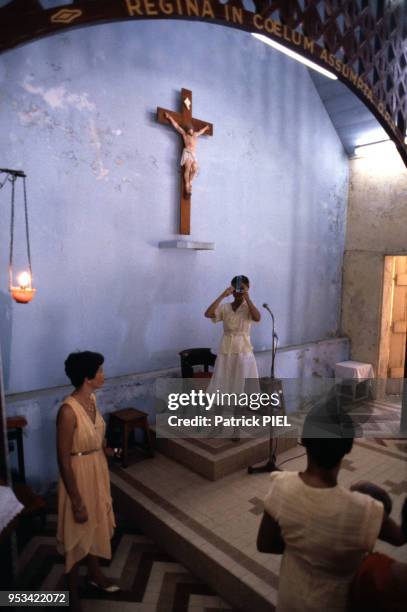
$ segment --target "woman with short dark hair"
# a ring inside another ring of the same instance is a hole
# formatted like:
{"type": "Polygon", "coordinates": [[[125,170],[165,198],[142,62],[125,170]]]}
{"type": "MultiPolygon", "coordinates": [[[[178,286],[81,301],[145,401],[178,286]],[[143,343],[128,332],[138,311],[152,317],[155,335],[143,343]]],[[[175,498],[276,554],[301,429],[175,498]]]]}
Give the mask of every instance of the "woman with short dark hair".
{"type": "Polygon", "coordinates": [[[57,451],[60,474],[58,497],[58,529],[57,534],[58,548],[65,556],[65,568],[70,592],[72,609],[79,612],[81,608],[77,587],[79,562],[87,557],[89,579],[92,585],[110,592],[117,591],[119,587],[111,583],[102,573],[99,567],[98,557],[111,559],[111,539],[115,525],[110,489],[109,473],[105,454],[112,454],[105,447],[105,421],[97,408],[94,392],[104,384],[103,355],[88,351],[69,354],[65,362],[65,371],[76,390],[64,400],[57,417],[57,451]]]}

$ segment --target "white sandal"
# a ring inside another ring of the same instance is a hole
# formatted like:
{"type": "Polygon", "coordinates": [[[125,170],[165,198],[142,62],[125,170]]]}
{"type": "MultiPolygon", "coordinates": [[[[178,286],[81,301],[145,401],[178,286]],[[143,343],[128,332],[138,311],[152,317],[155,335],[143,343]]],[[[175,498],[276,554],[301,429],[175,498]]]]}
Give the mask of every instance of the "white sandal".
{"type": "Polygon", "coordinates": [[[89,584],[94,587],[109,593],[113,593],[118,591],[121,590],[119,586],[115,584],[110,585],[107,587],[103,587],[99,585],[95,582],[91,580],[89,580],[89,584]]]}

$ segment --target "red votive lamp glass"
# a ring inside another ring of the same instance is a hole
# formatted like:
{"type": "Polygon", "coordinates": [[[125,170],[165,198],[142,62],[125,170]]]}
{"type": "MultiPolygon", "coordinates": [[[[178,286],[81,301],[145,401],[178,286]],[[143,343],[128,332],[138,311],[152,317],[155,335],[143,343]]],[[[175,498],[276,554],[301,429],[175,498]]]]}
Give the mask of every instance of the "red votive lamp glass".
{"type": "Polygon", "coordinates": [[[18,303],[23,303],[21,304],[29,303],[33,299],[36,289],[32,287],[32,281],[31,276],[29,272],[24,271],[19,275],[18,279],[19,287],[11,286],[10,291],[12,298],[18,303]]]}

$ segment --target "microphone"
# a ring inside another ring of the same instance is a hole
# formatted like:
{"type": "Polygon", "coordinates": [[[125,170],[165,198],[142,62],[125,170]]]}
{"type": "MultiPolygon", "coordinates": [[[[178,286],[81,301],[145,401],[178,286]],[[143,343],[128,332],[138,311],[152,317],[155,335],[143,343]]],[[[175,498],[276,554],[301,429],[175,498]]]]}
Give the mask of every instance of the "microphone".
{"type": "Polygon", "coordinates": [[[267,303],[263,303],[262,306],[264,308],[268,311],[270,315],[272,320],[273,332],[273,344],[278,337],[276,333],[275,332],[274,326],[275,324],[275,319],[274,315],[272,311],[267,303]]]}

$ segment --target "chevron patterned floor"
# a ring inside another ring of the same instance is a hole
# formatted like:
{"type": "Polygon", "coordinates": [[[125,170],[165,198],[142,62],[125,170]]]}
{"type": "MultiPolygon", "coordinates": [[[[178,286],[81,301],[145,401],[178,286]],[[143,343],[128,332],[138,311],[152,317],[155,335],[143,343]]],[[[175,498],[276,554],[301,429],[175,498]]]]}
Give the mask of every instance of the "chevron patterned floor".
{"type": "MultiPolygon", "coordinates": [[[[120,520],[112,543],[113,553],[111,562],[105,562],[103,570],[105,574],[117,580],[122,588],[120,592],[108,595],[89,585],[86,579],[86,567],[81,568],[81,595],[85,612],[101,611],[118,612],[134,611],[140,612],[229,612],[233,609],[214,593],[209,587],[193,576],[190,572],[137,530],[120,520]]],[[[65,590],[63,574],[63,559],[55,550],[56,514],[49,514],[45,530],[37,526],[37,532],[30,535],[20,533],[19,552],[19,589],[24,590],[65,590]]]]}
{"type": "MultiPolygon", "coordinates": [[[[81,591],[85,611],[140,612],[219,612],[233,609],[209,588],[207,583],[233,601],[235,606],[248,611],[273,610],[277,594],[280,558],[275,555],[264,556],[257,551],[255,541],[263,506],[262,501],[268,489],[268,474],[248,476],[246,470],[241,470],[216,482],[211,482],[158,452],[153,460],[135,461],[124,471],[118,464],[111,467],[111,479],[116,511],[132,519],[131,525],[121,519],[113,540],[113,559],[104,566],[105,574],[121,583],[122,591],[109,596],[94,589],[87,584],[83,567],[81,591]],[[180,563],[163,551],[163,547],[199,574],[201,579],[196,578],[180,563]],[[162,548],[143,535],[142,530],[161,544],[162,548]],[[140,529],[134,528],[137,519],[140,529]]],[[[407,440],[395,435],[389,439],[386,423],[396,423],[400,408],[395,405],[371,402],[360,408],[361,421],[372,425],[369,436],[356,440],[351,454],[344,459],[339,480],[345,487],[360,479],[372,480],[386,489],[393,499],[393,516],[398,519],[407,488],[406,470],[407,462],[407,440]]],[[[63,590],[63,560],[55,550],[55,500],[49,511],[46,528],[21,539],[19,556],[20,580],[19,588],[25,590],[63,590]]],[[[279,460],[284,469],[296,471],[305,468],[305,452],[297,447],[283,452],[279,460]]],[[[405,561],[405,548],[395,549],[380,541],[375,549],[405,561]]]]}

